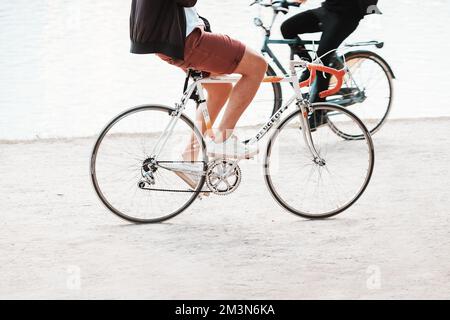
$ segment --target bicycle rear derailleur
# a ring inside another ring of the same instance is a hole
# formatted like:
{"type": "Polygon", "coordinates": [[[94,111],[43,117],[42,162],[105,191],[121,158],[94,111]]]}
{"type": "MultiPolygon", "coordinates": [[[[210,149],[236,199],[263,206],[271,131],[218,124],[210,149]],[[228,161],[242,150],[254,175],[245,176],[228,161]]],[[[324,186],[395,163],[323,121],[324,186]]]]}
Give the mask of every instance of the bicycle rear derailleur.
{"type": "Polygon", "coordinates": [[[216,159],[208,164],[208,168],[206,172],[206,183],[211,192],[217,195],[228,195],[235,191],[240,184],[242,177],[241,170],[236,161],[224,159],[216,159]]]}

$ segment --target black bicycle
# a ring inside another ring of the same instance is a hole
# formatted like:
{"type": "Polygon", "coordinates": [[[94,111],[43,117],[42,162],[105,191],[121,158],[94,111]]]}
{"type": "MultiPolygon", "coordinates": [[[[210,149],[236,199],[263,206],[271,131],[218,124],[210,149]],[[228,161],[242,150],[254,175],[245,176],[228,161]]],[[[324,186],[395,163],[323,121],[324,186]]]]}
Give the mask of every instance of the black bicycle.
{"type": "MultiPolygon", "coordinates": [[[[376,41],[348,43],[339,48],[339,54],[334,54],[333,66],[339,65],[344,66],[346,73],[343,86],[339,92],[326,98],[328,102],[336,104],[346,108],[359,117],[364,123],[372,135],[378,131],[386,122],[392,106],[394,93],[393,81],[395,77],[392,69],[386,61],[378,54],[364,48],[373,47],[380,49],[384,47],[384,43],[376,41]]],[[[273,25],[280,13],[287,13],[290,7],[300,7],[299,3],[282,0],[267,3],[262,0],[256,0],[250,5],[257,5],[261,8],[270,8],[273,12],[271,23],[267,25],[263,22],[260,9],[258,16],[254,18],[255,25],[264,31],[264,42],[261,50],[262,54],[268,58],[270,64],[266,75],[273,76],[279,74],[288,75],[286,69],[271,49],[270,45],[293,45],[305,46],[312,55],[316,55],[315,48],[321,41],[294,39],[290,40],[282,39],[271,39],[273,25]]],[[[282,106],[283,94],[280,83],[273,83],[271,87],[261,87],[254,101],[256,103],[261,102],[258,111],[263,120],[269,113],[274,114],[282,106]],[[268,104],[267,100],[274,101],[268,104]]],[[[349,140],[357,140],[363,137],[349,132],[339,132],[340,137],[349,140]]],[[[336,79],[332,77],[330,87],[336,87],[336,79]]],[[[290,60],[294,58],[292,51],[290,60]]]]}

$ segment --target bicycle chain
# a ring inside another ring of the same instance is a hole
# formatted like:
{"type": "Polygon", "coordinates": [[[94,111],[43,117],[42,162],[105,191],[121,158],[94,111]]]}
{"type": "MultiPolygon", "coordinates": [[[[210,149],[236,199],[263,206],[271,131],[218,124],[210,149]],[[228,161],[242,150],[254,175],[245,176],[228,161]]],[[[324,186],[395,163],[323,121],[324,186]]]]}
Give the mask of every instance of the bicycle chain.
{"type": "MultiPolygon", "coordinates": [[[[205,183],[209,190],[203,190],[198,193],[203,194],[209,194],[213,193],[214,194],[223,196],[228,195],[234,192],[239,186],[242,179],[242,173],[240,167],[238,166],[233,170],[238,172],[233,174],[237,176],[237,180],[234,185],[229,191],[223,192],[213,190],[215,189],[210,182],[207,175],[205,183]]],[[[184,190],[168,189],[154,188],[142,187],[141,190],[153,191],[160,192],[186,193],[195,193],[195,190],[184,190]]],[[[218,165],[223,163],[224,159],[220,160],[216,160],[212,161],[208,164],[208,168],[205,174],[211,173],[214,168],[218,165]]]]}
{"type": "MultiPolygon", "coordinates": [[[[197,191],[191,190],[181,190],[165,189],[149,188],[143,187],[145,188],[141,188],[141,190],[153,191],[164,192],[184,193],[194,193],[197,191]]],[[[212,191],[205,190],[204,192],[203,190],[199,192],[202,193],[212,193],[212,191]]]]}

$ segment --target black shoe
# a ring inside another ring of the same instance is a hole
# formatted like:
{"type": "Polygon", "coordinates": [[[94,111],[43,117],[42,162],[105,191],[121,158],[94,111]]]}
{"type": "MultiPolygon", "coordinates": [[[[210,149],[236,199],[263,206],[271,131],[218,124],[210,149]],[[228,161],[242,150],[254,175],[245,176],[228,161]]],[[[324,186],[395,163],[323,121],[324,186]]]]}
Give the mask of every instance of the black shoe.
{"type": "Polygon", "coordinates": [[[327,124],[328,123],[328,119],[326,111],[320,110],[319,110],[310,115],[308,120],[311,132],[315,132],[319,127],[327,124]]]}

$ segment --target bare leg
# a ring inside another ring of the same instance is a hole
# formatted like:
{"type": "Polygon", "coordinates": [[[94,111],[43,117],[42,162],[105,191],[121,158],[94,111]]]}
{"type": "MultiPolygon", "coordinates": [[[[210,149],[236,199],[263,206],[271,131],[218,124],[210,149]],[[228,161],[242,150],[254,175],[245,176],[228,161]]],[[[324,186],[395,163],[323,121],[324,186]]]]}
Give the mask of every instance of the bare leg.
{"type": "Polygon", "coordinates": [[[215,142],[221,142],[227,139],[232,133],[239,119],[254,98],[267,70],[267,63],[262,56],[247,47],[243,58],[235,71],[235,73],[243,75],[242,77],[231,92],[230,100],[223,118],[218,128],[219,134],[215,142]]]}
{"type": "MultiPolygon", "coordinates": [[[[207,101],[208,111],[211,119],[211,123],[214,124],[220,112],[228,100],[233,89],[232,84],[228,83],[221,84],[205,84],[203,85],[207,92],[207,101]]],[[[201,129],[201,133],[205,134],[206,129],[206,125],[200,110],[197,114],[197,123],[201,129]]]]}
{"type": "MultiPolygon", "coordinates": [[[[221,110],[229,98],[233,88],[232,84],[226,83],[221,84],[205,84],[203,85],[206,90],[208,95],[207,100],[208,111],[213,125],[218,116],[221,110]]],[[[188,144],[183,154],[183,159],[187,161],[195,161],[198,155],[199,149],[197,144],[196,137],[192,134],[191,140],[188,144]]],[[[206,125],[204,119],[200,110],[198,110],[196,118],[197,125],[200,129],[203,135],[206,131],[206,125]]]]}

